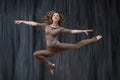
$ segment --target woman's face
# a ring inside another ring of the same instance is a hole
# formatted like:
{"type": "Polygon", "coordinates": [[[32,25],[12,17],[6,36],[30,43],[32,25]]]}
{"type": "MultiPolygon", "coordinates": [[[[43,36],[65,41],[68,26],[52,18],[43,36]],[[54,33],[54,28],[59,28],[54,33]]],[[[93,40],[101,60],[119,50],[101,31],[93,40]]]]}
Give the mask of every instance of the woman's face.
{"type": "Polygon", "coordinates": [[[54,13],[52,17],[52,20],[56,22],[58,22],[60,20],[60,16],[59,13],[54,13]]]}

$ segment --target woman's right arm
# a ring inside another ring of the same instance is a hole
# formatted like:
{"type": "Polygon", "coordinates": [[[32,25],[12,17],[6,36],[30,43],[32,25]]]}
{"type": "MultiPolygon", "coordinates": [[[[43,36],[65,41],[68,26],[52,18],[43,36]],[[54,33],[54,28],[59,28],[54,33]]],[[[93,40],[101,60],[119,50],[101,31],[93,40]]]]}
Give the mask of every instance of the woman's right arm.
{"type": "Polygon", "coordinates": [[[24,24],[32,26],[41,27],[45,27],[46,23],[38,23],[33,21],[29,21],[19,20],[15,20],[15,24],[24,24]]]}

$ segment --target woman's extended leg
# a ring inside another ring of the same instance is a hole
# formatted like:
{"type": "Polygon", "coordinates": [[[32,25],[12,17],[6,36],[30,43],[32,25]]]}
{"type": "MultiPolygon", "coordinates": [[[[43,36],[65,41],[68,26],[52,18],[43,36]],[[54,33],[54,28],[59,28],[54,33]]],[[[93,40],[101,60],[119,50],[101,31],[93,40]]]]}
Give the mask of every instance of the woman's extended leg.
{"type": "Polygon", "coordinates": [[[70,50],[77,49],[81,47],[90,43],[98,41],[100,39],[101,39],[102,36],[98,36],[94,37],[90,39],[81,40],[80,42],[74,44],[64,43],[59,43],[55,49],[52,51],[60,52],[66,50],[70,50]]]}
{"type": "Polygon", "coordinates": [[[50,61],[45,58],[46,57],[53,56],[54,54],[54,53],[48,50],[39,50],[41,51],[37,51],[33,53],[34,58],[35,57],[42,62],[48,65],[50,69],[52,76],[54,73],[55,64],[51,63],[50,61]]]}

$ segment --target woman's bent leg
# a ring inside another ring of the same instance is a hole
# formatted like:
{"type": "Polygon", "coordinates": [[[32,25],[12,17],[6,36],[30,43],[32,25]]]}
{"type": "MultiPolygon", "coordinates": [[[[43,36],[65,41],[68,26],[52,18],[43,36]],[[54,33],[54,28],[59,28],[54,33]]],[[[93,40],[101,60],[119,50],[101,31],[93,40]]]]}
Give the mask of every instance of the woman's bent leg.
{"type": "Polygon", "coordinates": [[[48,65],[50,69],[52,76],[54,73],[55,64],[51,63],[50,61],[45,58],[46,57],[53,56],[54,54],[54,53],[48,50],[39,50],[41,51],[37,51],[33,53],[34,58],[35,57],[42,62],[48,65]]]}

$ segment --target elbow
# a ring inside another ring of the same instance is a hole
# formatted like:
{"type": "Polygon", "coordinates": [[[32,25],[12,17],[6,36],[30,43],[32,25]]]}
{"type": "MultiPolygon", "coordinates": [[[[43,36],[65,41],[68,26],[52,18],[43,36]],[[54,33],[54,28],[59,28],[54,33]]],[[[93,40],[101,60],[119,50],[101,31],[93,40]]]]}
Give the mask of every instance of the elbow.
{"type": "Polygon", "coordinates": [[[38,26],[38,24],[34,22],[33,23],[32,21],[31,26],[38,26]]]}
{"type": "Polygon", "coordinates": [[[76,31],[73,30],[69,32],[72,34],[77,34],[76,31]]]}
{"type": "Polygon", "coordinates": [[[71,31],[70,34],[76,34],[76,33],[71,31]]]}

